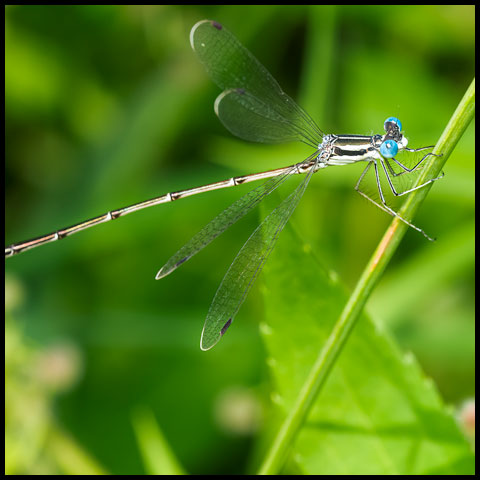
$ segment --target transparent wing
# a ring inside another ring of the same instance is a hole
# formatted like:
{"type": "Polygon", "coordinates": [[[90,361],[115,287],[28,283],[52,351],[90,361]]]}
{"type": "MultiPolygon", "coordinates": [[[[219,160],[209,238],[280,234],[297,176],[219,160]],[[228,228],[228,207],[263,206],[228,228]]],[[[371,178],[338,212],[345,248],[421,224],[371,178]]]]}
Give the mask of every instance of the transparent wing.
{"type": "Polygon", "coordinates": [[[262,199],[273,191],[287,179],[297,168],[301,169],[302,165],[308,165],[318,153],[317,151],[299,165],[292,166],[289,170],[270,179],[249,192],[236,201],[217,216],[201,230],[186,244],[169,259],[156,275],[156,279],[160,279],[169,274],[197,253],[232,225],[260,203],[262,199]]]}
{"type": "Polygon", "coordinates": [[[299,140],[315,148],[321,143],[320,139],[299,122],[293,122],[282,114],[272,108],[244,89],[233,89],[222,92],[215,101],[215,112],[226,128],[235,135],[245,140],[263,143],[281,143],[299,140]]]}
{"type": "Polygon", "coordinates": [[[201,350],[207,350],[213,347],[220,339],[231,324],[253,283],[261,270],[279,235],[301,198],[315,169],[315,165],[313,165],[303,181],[298,186],[282,203],[271,212],[257,228],[242,247],[223,279],[215,295],[206,318],[201,337],[201,350]]]}
{"type": "Polygon", "coordinates": [[[321,141],[323,133],[307,113],[282,91],[281,87],[265,68],[226,28],[214,21],[204,20],[197,23],[191,30],[190,41],[193,49],[215,83],[224,91],[215,101],[215,110],[223,124],[234,134],[246,140],[268,143],[275,143],[298,140],[311,145],[316,148],[321,141]]]}

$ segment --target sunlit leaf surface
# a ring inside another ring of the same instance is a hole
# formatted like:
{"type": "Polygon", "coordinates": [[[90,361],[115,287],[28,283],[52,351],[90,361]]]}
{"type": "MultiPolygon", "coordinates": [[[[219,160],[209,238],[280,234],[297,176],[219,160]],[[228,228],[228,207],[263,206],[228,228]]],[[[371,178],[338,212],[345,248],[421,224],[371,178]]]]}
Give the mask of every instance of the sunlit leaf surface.
{"type": "MultiPolygon", "coordinates": [[[[473,472],[473,456],[452,415],[441,399],[432,381],[424,375],[413,354],[402,352],[392,337],[365,314],[352,333],[296,442],[292,459],[305,474],[332,474],[341,475],[364,474],[453,474],[473,472]]],[[[274,384],[273,401],[283,413],[290,409],[314,361],[325,342],[347,299],[345,290],[332,274],[326,271],[309,245],[305,244],[289,225],[285,230],[275,252],[265,268],[266,298],[266,323],[261,327],[269,355],[268,361],[274,384]]]]}

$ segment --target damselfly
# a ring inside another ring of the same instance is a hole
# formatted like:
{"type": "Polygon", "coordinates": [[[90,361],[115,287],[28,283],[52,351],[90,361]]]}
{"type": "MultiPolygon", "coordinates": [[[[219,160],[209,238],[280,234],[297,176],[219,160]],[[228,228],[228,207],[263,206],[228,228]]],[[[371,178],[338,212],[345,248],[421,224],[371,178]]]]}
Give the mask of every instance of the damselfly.
{"type": "Polygon", "coordinates": [[[252,54],[226,29],[216,21],[204,20],[195,24],[190,33],[191,45],[213,81],[223,90],[214,103],[215,113],[230,132],[245,140],[266,143],[300,141],[312,147],[313,152],[306,160],[291,166],[249,175],[233,177],[227,180],[171,193],[112,211],[91,219],[31,240],[14,244],[5,248],[5,258],[65,237],[99,224],[154,205],[217,189],[234,186],[261,179],[269,179],[239,199],[216,217],[170,258],[157,274],[156,279],[163,278],[189,259],[255,207],[266,196],[270,194],[294,174],[307,174],[294,191],[269,214],[250,236],[237,255],[220,284],[207,315],[201,337],[201,350],[208,350],[216,344],[228,329],[265,262],[283,228],[301,199],[314,172],[331,165],[345,165],[363,161],[368,162],[355,187],[358,192],[382,209],[432,240],[425,232],[400,216],[386,201],[380,178],[382,172],[393,195],[400,196],[423,187],[439,178],[434,178],[422,184],[401,190],[395,187],[394,178],[417,171],[431,153],[425,154],[415,165],[408,167],[395,158],[400,151],[416,152],[434,148],[430,146],[414,149],[407,148],[408,141],[402,133],[402,124],[396,117],[388,117],[384,123],[385,133],[369,136],[324,134],[309,115],[283,91],[277,82],[252,54]],[[373,167],[378,197],[362,192],[362,183],[367,173],[373,167]]]}

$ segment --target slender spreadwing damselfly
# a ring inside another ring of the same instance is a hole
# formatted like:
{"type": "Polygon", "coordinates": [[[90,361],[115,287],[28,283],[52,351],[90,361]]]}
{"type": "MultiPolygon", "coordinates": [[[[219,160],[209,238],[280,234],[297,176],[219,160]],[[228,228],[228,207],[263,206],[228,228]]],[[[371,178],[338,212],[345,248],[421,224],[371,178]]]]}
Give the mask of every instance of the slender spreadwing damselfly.
{"type": "Polygon", "coordinates": [[[235,177],[215,183],[171,193],[105,213],[99,216],[30,240],[13,244],[5,248],[5,257],[9,257],[41,245],[55,241],[91,227],[151,206],[169,202],[200,193],[238,185],[262,179],[269,179],[239,199],[217,216],[166,262],[157,274],[156,279],[163,278],[189,259],[250,211],[294,174],[305,174],[305,178],[295,188],[259,225],[244,244],[226,273],[215,295],[207,315],[201,337],[201,350],[208,350],[216,344],[228,329],[265,262],[279,235],[301,199],[313,173],[328,166],[366,162],[366,166],[355,187],[358,192],[386,212],[399,219],[431,240],[425,232],[402,217],[388,204],[380,176],[386,179],[387,187],[394,196],[401,196],[420,188],[440,178],[434,178],[422,184],[399,189],[396,179],[407,177],[422,168],[425,159],[434,154],[429,152],[409,167],[395,158],[399,152],[418,152],[434,148],[430,146],[414,149],[406,147],[408,142],[402,131],[402,124],[396,117],[388,117],[384,123],[385,133],[370,136],[325,134],[307,113],[282,90],[277,82],[252,54],[226,29],[216,21],[204,20],[195,24],[190,33],[191,46],[212,79],[223,90],[214,103],[215,113],[227,129],[236,136],[249,141],[268,143],[299,141],[311,147],[313,153],[305,160],[294,165],[264,172],[235,177]],[[376,185],[375,194],[369,194],[362,187],[368,172],[373,170],[376,185]]]}

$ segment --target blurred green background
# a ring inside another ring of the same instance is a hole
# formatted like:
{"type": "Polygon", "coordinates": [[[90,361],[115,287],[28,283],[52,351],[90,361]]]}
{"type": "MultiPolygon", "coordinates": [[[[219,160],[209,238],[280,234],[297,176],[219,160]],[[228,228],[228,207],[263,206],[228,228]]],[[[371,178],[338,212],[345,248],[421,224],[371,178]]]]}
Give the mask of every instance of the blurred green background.
{"type": "MultiPolygon", "coordinates": [[[[6,244],[40,235],[114,209],[168,192],[297,162],[311,153],[302,145],[269,146],[250,144],[233,138],[216,118],[212,106],[219,89],[211,82],[189,46],[189,30],[199,19],[208,18],[222,22],[266,66],[288,94],[298,101],[327,133],[379,134],[388,115],[400,118],[412,148],[435,143],[474,76],[474,6],[189,6],[8,6],[5,20],[6,244]]],[[[209,220],[252,187],[248,185],[193,197],[140,212],[6,260],[6,473],[78,473],[88,468],[122,474],[147,472],[133,430],[143,408],[151,411],[180,462],[190,473],[240,473],[248,470],[250,453],[262,414],[269,407],[267,371],[258,326],[263,314],[261,279],[248,297],[227,336],[207,354],[199,349],[200,333],[208,307],[229,264],[258,221],[258,213],[251,214],[171,276],[157,282],[153,277],[166,260],[209,220]]],[[[368,306],[368,311],[391,331],[403,349],[412,350],[447,402],[457,406],[474,393],[474,127],[470,126],[445,167],[445,178],[435,184],[414,222],[439,240],[433,244],[414,231],[409,231],[368,306]]],[[[353,287],[391,218],[361,198],[353,189],[363,165],[330,169],[315,174],[292,220],[327,268],[333,270],[348,287],[353,287]]]]}

